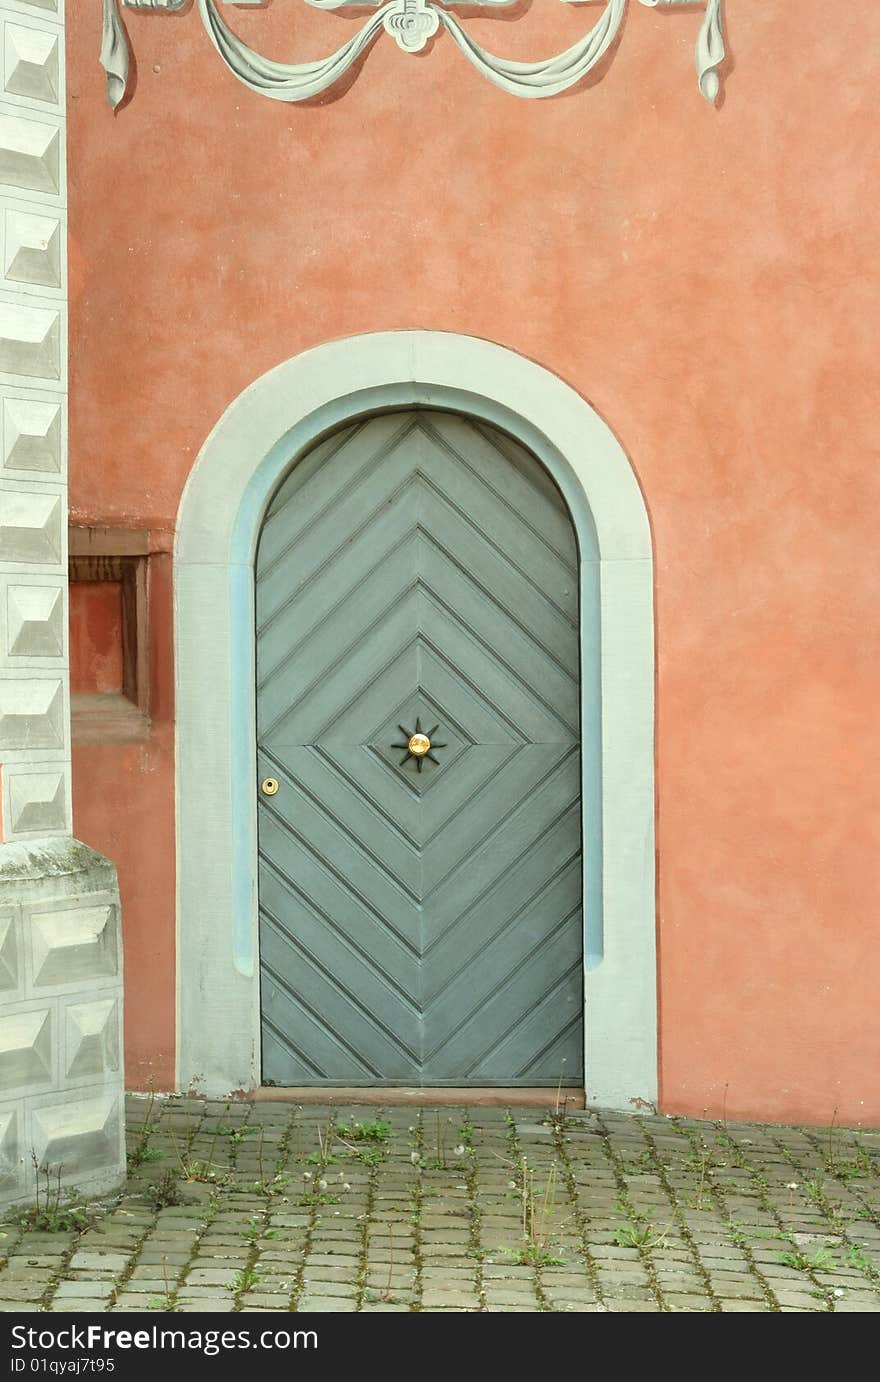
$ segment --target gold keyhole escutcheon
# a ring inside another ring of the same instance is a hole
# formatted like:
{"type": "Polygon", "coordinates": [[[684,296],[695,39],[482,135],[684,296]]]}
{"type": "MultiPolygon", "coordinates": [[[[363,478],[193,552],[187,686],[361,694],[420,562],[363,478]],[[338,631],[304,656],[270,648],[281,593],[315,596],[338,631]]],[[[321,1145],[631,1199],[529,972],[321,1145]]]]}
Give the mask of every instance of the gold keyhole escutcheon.
{"type": "Polygon", "coordinates": [[[429,737],[422,733],[416,733],[409,737],[407,746],[410,754],[414,757],[419,758],[428,754],[431,748],[431,741],[429,737]]]}
{"type": "Polygon", "coordinates": [[[279,790],[279,783],[276,778],[268,777],[261,782],[261,792],[266,796],[270,797],[276,795],[279,790]]]}

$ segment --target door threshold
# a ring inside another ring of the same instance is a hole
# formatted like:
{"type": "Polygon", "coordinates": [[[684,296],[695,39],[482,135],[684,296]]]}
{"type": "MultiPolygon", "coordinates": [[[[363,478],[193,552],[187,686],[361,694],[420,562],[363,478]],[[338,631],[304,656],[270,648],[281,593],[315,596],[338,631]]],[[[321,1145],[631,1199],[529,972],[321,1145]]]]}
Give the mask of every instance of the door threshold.
{"type": "Polygon", "coordinates": [[[295,1102],[304,1104],[345,1105],[355,1104],[392,1106],[472,1106],[497,1107],[520,1106],[545,1108],[558,1105],[573,1109],[585,1108],[584,1090],[563,1087],[557,1096],[557,1087],[419,1087],[355,1086],[351,1087],[327,1086],[284,1087],[280,1086],[260,1086],[245,1096],[257,1102],[295,1102]]]}

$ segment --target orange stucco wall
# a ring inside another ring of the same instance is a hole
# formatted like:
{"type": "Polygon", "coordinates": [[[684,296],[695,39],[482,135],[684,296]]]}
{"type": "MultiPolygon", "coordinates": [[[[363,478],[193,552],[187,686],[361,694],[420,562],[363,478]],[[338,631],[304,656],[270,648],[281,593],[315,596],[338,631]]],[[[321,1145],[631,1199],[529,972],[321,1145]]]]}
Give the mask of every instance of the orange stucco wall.
{"type": "MultiPolygon", "coordinates": [[[[138,64],[135,95],[114,117],[106,106],[98,62],[100,7],[69,8],[71,356],[71,496],[73,519],[172,530],[183,483],[206,434],[233,398],[270,366],[330,337],[400,327],[452,330],[494,339],[554,370],[590,400],[630,453],[650,511],[656,549],[658,914],[662,1108],[764,1118],[880,1123],[878,718],[878,365],[876,57],[880,32],[877,0],[804,0],[785,5],[727,0],[729,59],[721,109],[711,110],[696,92],[692,54],[700,11],[664,12],[631,5],[620,46],[597,80],[561,100],[520,101],[493,88],[443,36],[414,58],[383,37],[335,98],[291,108],[251,94],[224,69],[193,11],[174,17],[125,13],[138,64]]],[[[75,832],[118,862],[124,900],[129,1080],[172,1081],[174,957],[173,743],[169,566],[162,557],[152,572],[156,728],[148,745],[80,747],[75,757],[75,832]]],[[[223,9],[228,22],[264,54],[306,61],[336,48],[361,20],[277,1],[264,10],[223,9]]],[[[496,52],[523,58],[561,49],[596,21],[598,9],[540,0],[490,20],[467,16],[468,31],[496,52]]]]}

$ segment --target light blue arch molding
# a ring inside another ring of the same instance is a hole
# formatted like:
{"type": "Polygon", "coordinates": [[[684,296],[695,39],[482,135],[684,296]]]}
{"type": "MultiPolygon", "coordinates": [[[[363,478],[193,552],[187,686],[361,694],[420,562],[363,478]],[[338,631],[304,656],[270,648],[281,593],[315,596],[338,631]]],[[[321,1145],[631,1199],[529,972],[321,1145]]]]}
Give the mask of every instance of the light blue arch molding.
{"type": "Polygon", "coordinates": [[[401,331],[348,338],[305,352],[256,380],[226,411],[200,453],[181,500],[175,550],[175,639],[177,713],[178,969],[178,1082],[219,1094],[259,1084],[259,996],[257,946],[254,557],[262,520],[274,490],[290,466],[328,432],[361,416],[392,408],[439,407],[481,418],[510,433],[545,465],[564,495],[576,528],[581,556],[586,1050],[587,1098],[606,1107],[630,1109],[635,1099],[655,1100],[657,1083],[653,754],[653,586],[650,532],[642,496],[627,457],[606,425],[580,396],[547,370],[494,343],[448,333],[401,331]]]}
{"type": "MultiPolygon", "coordinates": [[[[620,31],[628,0],[606,0],[604,11],[591,29],[567,49],[548,58],[525,62],[498,57],[475,42],[448,7],[474,3],[490,12],[513,0],[386,0],[306,0],[320,9],[371,8],[375,10],[341,47],[320,60],[290,64],[265,57],[242,41],[222,18],[216,0],[196,0],[205,30],[225,65],[249,89],[268,98],[289,103],[308,100],[332,88],[385,30],[405,52],[419,52],[442,27],[467,59],[489,81],[511,95],[535,99],[557,96],[578,84],[605,57],[620,31]]],[[[705,11],[696,46],[696,62],[699,90],[714,105],[720,90],[718,71],[725,57],[721,0],[640,0],[646,7],[678,7],[701,4],[705,11]]],[[[127,86],[129,63],[128,46],[116,0],[104,0],[104,24],[101,60],[106,72],[108,98],[114,109],[123,99],[127,86]]],[[[121,0],[129,8],[171,12],[179,10],[186,0],[121,0]]]]}

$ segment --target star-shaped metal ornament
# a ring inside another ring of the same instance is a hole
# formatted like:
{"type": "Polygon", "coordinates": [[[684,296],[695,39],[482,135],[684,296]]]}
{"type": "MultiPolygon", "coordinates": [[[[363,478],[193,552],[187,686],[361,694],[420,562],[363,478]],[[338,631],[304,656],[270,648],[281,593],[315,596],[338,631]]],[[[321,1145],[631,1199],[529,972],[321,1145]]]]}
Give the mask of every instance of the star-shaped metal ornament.
{"type": "Polygon", "coordinates": [[[405,738],[406,742],[391,744],[392,748],[406,750],[404,756],[399,763],[402,767],[411,758],[415,759],[418,773],[422,772],[424,759],[427,758],[436,763],[440,761],[435,757],[434,750],[447,747],[446,743],[436,743],[432,741],[432,737],[440,726],[436,724],[430,731],[423,731],[421,725],[420,718],[417,717],[414,731],[409,730],[401,724],[398,727],[405,738]]]}

